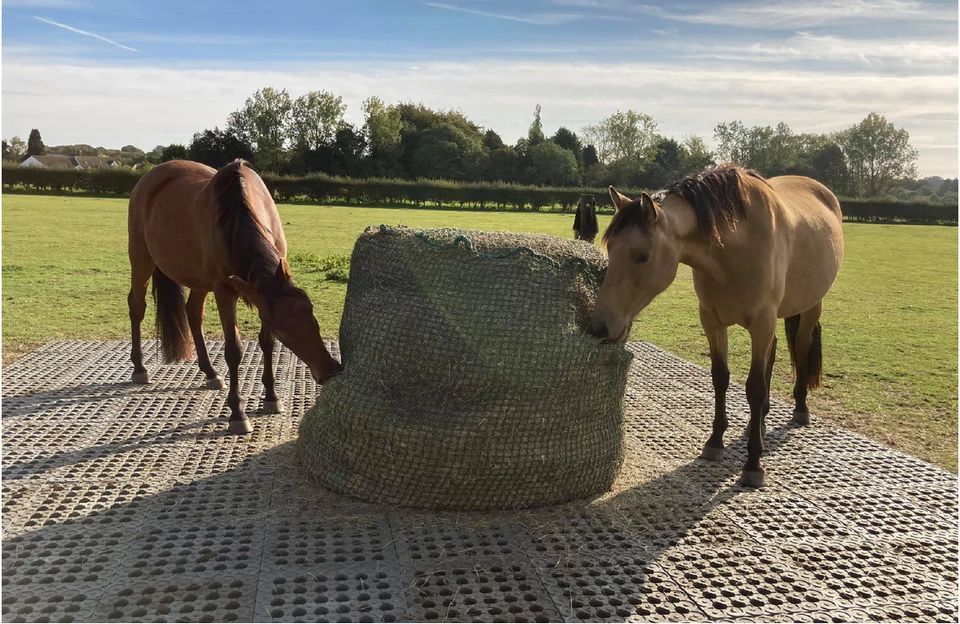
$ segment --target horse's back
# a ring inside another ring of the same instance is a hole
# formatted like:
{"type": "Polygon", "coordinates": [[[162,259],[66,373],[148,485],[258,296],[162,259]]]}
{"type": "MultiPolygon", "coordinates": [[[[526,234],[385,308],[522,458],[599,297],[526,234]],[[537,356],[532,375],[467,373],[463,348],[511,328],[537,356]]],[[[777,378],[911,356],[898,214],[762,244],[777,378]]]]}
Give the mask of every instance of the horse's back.
{"type": "Polygon", "coordinates": [[[776,209],[779,213],[777,223],[777,244],[782,246],[787,260],[785,290],[780,312],[783,317],[800,313],[820,301],[835,281],[843,256],[842,214],[838,199],[826,186],[815,180],[801,176],[779,176],[768,180],[777,197],[776,209]]]}

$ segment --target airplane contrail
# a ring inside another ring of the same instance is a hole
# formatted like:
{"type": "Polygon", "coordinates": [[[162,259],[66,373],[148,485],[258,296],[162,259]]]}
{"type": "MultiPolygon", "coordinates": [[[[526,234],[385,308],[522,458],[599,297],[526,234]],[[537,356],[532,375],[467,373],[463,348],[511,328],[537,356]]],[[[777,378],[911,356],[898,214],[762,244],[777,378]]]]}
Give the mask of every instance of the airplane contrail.
{"type": "Polygon", "coordinates": [[[106,37],[87,31],[82,30],[59,22],[38,16],[33,16],[38,20],[44,23],[70,31],[79,34],[92,37],[128,51],[134,52],[138,52],[137,49],[121,44],[106,37]]]}

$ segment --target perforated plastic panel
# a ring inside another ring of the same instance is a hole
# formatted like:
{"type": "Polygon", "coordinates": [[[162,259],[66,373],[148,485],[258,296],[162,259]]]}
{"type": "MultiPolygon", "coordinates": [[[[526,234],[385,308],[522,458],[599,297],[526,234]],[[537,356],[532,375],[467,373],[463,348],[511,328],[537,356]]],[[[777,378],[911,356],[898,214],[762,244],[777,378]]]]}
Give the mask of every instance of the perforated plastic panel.
{"type": "MultiPolygon", "coordinates": [[[[627,392],[626,461],[613,490],[597,499],[541,510],[477,514],[437,513],[379,507],[326,492],[313,484],[296,463],[297,424],[319,391],[305,367],[283,347],[274,352],[278,394],[288,409],[284,414],[262,414],[261,356],[254,342],[246,343],[240,388],[255,432],[240,439],[225,433],[226,391],[207,390],[195,365],[158,366],[155,343],[144,348],[153,381],[147,387],[130,385],[127,342],[55,342],[3,370],[3,621],[671,621],[734,620],[818,622],[879,621],[957,621],[957,479],[950,473],[819,421],[804,430],[790,426],[791,406],[775,403],[768,419],[766,488],[754,492],[736,486],[744,455],[747,408],[742,388],[730,389],[727,457],[715,464],[696,459],[713,421],[713,393],[708,371],[646,344],[631,344],[636,355],[627,392]]],[[[216,367],[226,376],[220,342],[209,349],[216,367]]]]}

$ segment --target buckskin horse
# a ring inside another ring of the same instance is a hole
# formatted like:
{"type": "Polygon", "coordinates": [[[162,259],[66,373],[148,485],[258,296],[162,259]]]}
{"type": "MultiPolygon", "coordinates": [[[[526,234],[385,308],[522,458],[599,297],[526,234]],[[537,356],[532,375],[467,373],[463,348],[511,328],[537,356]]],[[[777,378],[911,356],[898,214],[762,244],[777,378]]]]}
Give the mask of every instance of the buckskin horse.
{"type": "Polygon", "coordinates": [[[818,387],[821,379],[821,302],[838,275],[843,255],[842,212],[834,193],[815,180],[799,176],[783,176],[765,179],[757,173],[732,165],[723,165],[676,182],[654,197],[645,193],[632,201],[611,186],[608,191],[617,210],[605,233],[609,264],[587,332],[604,340],[625,341],[636,315],[673,282],[680,262],[692,267],[701,324],[708,340],[715,399],[713,430],[700,457],[719,461],[724,451],[723,436],[727,426],[725,397],[729,382],[727,332],[732,324],[746,328],[751,338],[751,363],[745,389],[750,409],[747,456],[740,482],[747,487],[762,487],[765,474],[761,464],[765,415],[769,412],[769,389],[776,349],[776,321],[783,317],[795,377],[793,422],[798,425],[810,424],[806,390],[818,387]]]}
{"type": "Polygon", "coordinates": [[[228,431],[239,435],[253,431],[240,403],[238,369],[242,352],[236,314],[238,297],[256,308],[261,320],[259,344],[263,352],[264,413],[282,413],[283,406],[276,393],[272,359],[275,336],[307,365],[316,381],[323,382],[340,368],[325,347],[306,292],[294,286],[286,256],[287,248],[279,213],[262,179],[243,161],[238,159],[218,170],[192,161],[171,161],[155,167],[138,181],[130,197],[128,223],[131,288],[128,298],[132,335],[133,382],[144,384],[150,380],[142,356],[140,326],[145,314],[147,285],[151,278],[156,309],[156,327],[165,364],[189,358],[191,333],[198,363],[209,389],[223,389],[223,384],[208,356],[202,332],[205,299],[210,292],[214,294],[225,339],[225,358],[230,375],[228,431]],[[191,290],[185,302],[183,286],[191,290]]]}

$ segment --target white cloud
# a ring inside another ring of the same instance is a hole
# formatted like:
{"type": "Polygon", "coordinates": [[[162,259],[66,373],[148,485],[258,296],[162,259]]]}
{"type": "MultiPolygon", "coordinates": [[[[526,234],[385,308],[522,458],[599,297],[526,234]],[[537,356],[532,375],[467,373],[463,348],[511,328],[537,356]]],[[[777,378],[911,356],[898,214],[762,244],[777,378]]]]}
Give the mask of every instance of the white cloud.
{"type": "Polygon", "coordinates": [[[639,4],[626,0],[553,0],[557,5],[574,6],[624,15],[650,15],[682,22],[748,28],[769,28],[792,29],[855,23],[866,21],[879,22],[929,21],[955,22],[957,18],[956,5],[934,5],[913,0],[810,0],[803,2],[784,0],[768,2],[716,2],[691,4],[689,10],[684,10],[684,3],[671,3],[668,8],[650,4],[639,4]]]}
{"type": "Polygon", "coordinates": [[[919,151],[921,173],[956,176],[957,73],[897,76],[773,70],[727,71],[709,67],[670,68],[650,63],[584,64],[521,61],[384,63],[328,64],[282,70],[110,67],[43,62],[6,55],[3,67],[3,134],[24,136],[33,126],[40,129],[47,144],[88,143],[116,146],[130,143],[149,149],[155,144],[188,141],[194,131],[222,124],[253,90],[268,85],[286,88],[295,96],[312,89],[326,89],[344,96],[350,122],[362,122],[361,101],[372,94],[389,101],[415,100],[436,108],[457,108],[479,124],[495,129],[510,143],[526,133],[535,104],[541,103],[547,132],[561,125],[577,130],[620,109],[632,108],[653,114],[665,135],[699,134],[709,139],[716,122],[738,119],[750,124],[789,123],[796,131],[832,131],[852,124],[873,110],[884,114],[897,125],[908,128],[919,151]]]}
{"type": "Polygon", "coordinates": [[[769,40],[742,44],[723,42],[711,45],[693,41],[679,40],[663,44],[669,48],[676,48],[690,58],[709,58],[754,63],[824,61],[832,63],[857,64],[874,69],[934,69],[946,73],[956,71],[958,51],[956,40],[886,38],[882,39],[857,39],[800,32],[785,39],[774,41],[769,40]]]}

